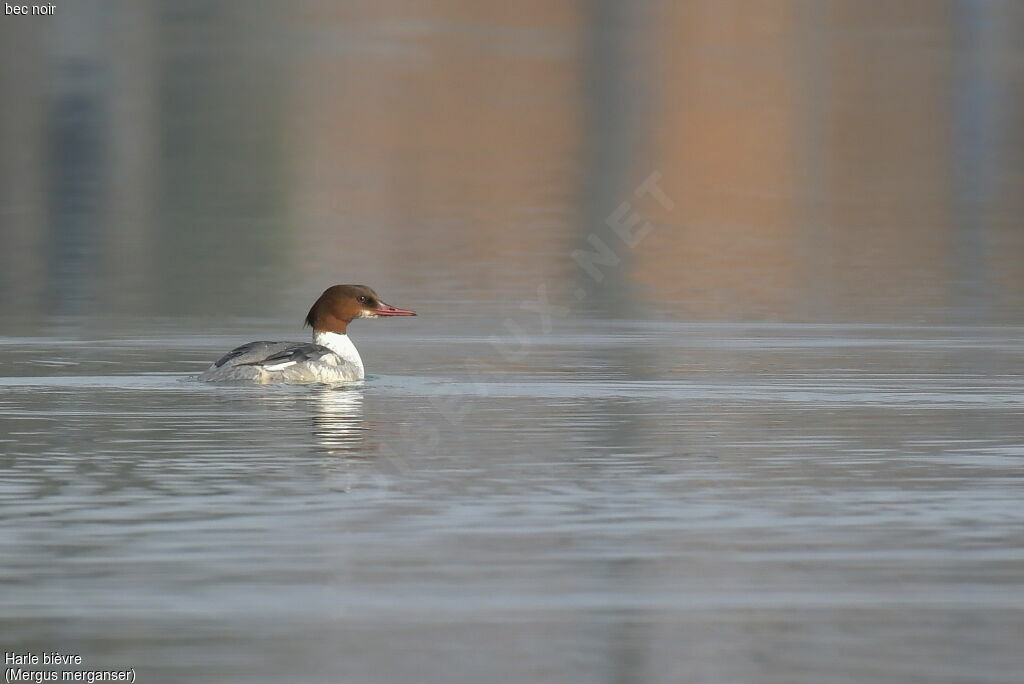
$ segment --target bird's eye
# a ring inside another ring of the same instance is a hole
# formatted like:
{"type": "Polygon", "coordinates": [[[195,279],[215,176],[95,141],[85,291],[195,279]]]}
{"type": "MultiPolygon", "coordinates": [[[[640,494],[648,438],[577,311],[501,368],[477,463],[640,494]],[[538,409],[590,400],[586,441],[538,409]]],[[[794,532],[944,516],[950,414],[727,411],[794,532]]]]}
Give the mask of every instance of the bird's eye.
{"type": "Polygon", "coordinates": [[[359,296],[358,299],[359,302],[365,304],[368,302],[368,297],[364,296],[359,296]]]}

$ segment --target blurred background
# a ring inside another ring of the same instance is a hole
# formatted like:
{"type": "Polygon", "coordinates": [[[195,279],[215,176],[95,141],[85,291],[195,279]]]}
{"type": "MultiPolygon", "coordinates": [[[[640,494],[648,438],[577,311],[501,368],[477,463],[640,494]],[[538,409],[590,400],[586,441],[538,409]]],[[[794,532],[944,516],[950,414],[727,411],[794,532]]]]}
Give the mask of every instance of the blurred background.
{"type": "Polygon", "coordinates": [[[794,0],[650,2],[317,1],[79,0],[57,3],[54,16],[4,17],[0,25],[0,313],[8,323],[55,315],[297,314],[327,283],[364,281],[396,301],[520,301],[544,283],[552,299],[566,301],[582,285],[590,295],[581,304],[618,315],[720,320],[990,322],[1022,320],[1024,308],[1024,139],[1019,122],[1024,119],[1024,4],[1007,0],[794,0]],[[596,233],[617,249],[621,262],[596,284],[572,257],[596,233]],[[605,221],[625,200],[653,226],[638,245],[625,249],[605,221]],[[633,193],[654,172],[673,208],[633,193]]]}

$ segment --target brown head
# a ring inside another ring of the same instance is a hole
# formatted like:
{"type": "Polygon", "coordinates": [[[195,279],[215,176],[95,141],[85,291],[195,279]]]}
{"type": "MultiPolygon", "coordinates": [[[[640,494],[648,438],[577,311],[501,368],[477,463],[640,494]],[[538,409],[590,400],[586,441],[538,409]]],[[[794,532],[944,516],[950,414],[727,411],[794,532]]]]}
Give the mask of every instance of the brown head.
{"type": "Polygon", "coordinates": [[[414,316],[416,312],[396,308],[384,303],[371,288],[361,285],[335,285],[324,291],[311,308],[306,316],[305,323],[313,328],[315,332],[331,332],[345,334],[349,323],[356,318],[372,318],[392,316],[414,316]]]}

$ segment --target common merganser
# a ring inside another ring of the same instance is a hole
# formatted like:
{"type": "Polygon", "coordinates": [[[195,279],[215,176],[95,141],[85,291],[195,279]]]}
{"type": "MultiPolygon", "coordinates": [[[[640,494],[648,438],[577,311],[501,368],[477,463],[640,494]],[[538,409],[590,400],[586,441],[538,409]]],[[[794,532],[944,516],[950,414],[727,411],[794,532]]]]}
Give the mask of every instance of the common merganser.
{"type": "Polygon", "coordinates": [[[226,381],[247,381],[261,384],[276,383],[300,384],[305,383],[335,383],[363,380],[364,368],[358,351],[347,335],[348,324],[355,318],[372,318],[398,316],[414,316],[416,312],[396,308],[382,302],[379,296],[369,287],[349,284],[332,286],[323,292],[308,312],[304,323],[313,329],[313,343],[256,341],[235,348],[222,357],[199,376],[199,380],[211,382],[226,381]]]}

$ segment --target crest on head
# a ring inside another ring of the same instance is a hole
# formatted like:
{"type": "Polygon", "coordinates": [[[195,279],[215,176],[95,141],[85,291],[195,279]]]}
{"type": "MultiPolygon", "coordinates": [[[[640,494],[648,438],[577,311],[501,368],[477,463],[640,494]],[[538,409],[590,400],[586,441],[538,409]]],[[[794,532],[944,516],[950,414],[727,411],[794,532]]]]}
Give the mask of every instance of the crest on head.
{"type": "Polygon", "coordinates": [[[305,324],[313,328],[315,332],[330,332],[346,334],[348,324],[356,318],[372,318],[396,316],[414,316],[416,312],[396,308],[384,303],[374,290],[364,285],[343,284],[332,286],[324,291],[310,309],[305,319],[305,324]]]}

